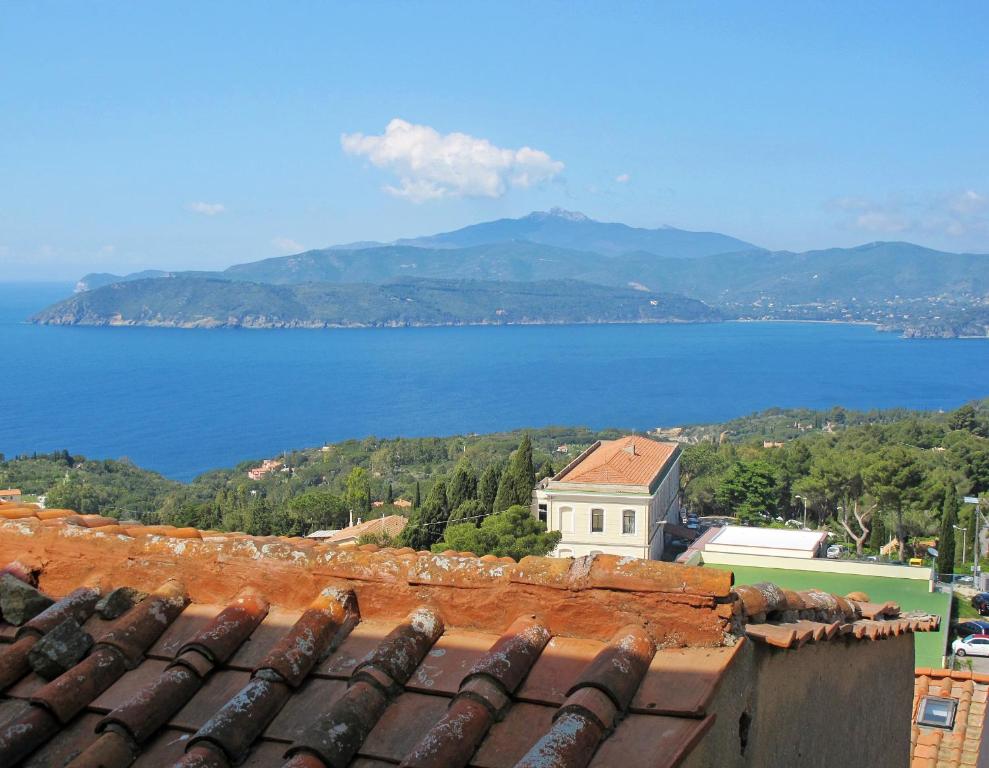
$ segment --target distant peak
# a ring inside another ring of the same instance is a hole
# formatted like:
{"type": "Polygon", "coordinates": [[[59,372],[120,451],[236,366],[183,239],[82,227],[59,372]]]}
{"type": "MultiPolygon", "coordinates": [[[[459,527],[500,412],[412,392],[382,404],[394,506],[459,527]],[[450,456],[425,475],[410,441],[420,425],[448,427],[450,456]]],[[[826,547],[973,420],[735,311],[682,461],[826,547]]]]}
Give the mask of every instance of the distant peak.
{"type": "Polygon", "coordinates": [[[541,211],[537,211],[530,214],[525,218],[534,218],[538,219],[555,218],[571,221],[590,221],[591,219],[581,212],[569,211],[559,207],[553,207],[547,212],[541,211]]]}

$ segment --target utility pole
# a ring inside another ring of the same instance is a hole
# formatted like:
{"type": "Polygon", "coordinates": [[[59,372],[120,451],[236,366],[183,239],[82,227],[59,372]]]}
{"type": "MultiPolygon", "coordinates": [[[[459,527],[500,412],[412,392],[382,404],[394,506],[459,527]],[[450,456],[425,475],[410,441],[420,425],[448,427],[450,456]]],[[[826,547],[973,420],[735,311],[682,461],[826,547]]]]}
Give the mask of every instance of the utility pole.
{"type": "Polygon", "coordinates": [[[967,540],[966,536],[967,528],[955,525],[952,525],[954,529],[961,531],[962,535],[963,547],[963,551],[962,564],[964,565],[966,558],[966,550],[967,540]]]}
{"type": "Polygon", "coordinates": [[[974,560],[973,569],[973,584],[976,589],[981,591],[980,574],[980,558],[979,535],[980,521],[982,516],[981,505],[981,498],[973,496],[964,496],[964,503],[974,505],[974,527],[975,531],[973,555],[974,560]]]}
{"type": "Polygon", "coordinates": [[[806,529],[807,527],[807,501],[805,497],[796,493],[793,497],[801,499],[803,508],[803,528],[806,529]]]}

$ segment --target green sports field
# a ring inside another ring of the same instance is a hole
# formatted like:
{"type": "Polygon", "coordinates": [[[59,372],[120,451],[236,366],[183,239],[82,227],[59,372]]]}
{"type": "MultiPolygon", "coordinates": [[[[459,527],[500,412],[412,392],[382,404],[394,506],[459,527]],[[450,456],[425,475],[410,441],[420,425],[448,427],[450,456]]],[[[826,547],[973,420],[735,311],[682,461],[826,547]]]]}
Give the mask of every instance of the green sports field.
{"type": "Polygon", "coordinates": [[[726,565],[707,564],[703,567],[734,571],[735,584],[751,584],[768,581],[790,589],[799,590],[815,588],[836,594],[844,595],[854,591],[864,592],[875,602],[895,601],[904,612],[916,610],[940,614],[942,618],[941,629],[937,632],[915,634],[916,663],[917,667],[940,667],[949,625],[950,613],[950,595],[928,592],[928,582],[915,580],[751,567],[734,567],[726,565]]]}

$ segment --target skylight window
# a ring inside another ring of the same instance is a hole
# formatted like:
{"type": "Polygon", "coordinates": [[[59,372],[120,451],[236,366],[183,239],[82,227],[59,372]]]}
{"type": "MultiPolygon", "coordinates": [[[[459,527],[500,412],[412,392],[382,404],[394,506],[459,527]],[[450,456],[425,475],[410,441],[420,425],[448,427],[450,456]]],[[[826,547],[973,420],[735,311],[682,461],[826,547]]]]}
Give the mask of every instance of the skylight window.
{"type": "Polygon", "coordinates": [[[931,696],[927,696],[922,699],[918,708],[917,723],[919,725],[949,729],[953,727],[958,702],[956,699],[931,696]]]}

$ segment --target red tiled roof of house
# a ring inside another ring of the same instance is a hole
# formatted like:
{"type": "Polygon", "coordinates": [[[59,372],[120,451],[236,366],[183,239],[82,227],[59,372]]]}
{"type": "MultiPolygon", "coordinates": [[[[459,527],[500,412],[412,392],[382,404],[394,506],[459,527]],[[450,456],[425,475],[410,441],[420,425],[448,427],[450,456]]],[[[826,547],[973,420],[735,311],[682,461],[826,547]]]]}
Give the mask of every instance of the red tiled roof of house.
{"type": "Polygon", "coordinates": [[[560,482],[575,483],[627,485],[649,485],[659,476],[680,447],[674,443],[662,443],[639,436],[626,436],[615,440],[597,442],[553,479],[560,482]]]}
{"type": "Polygon", "coordinates": [[[391,537],[395,537],[402,533],[407,523],[407,518],[401,515],[391,515],[366,521],[348,527],[319,537],[321,541],[332,543],[357,538],[366,534],[383,534],[391,537]]]}
{"type": "Polygon", "coordinates": [[[989,695],[989,675],[957,670],[918,668],[915,672],[915,680],[911,740],[911,768],[951,768],[981,765],[980,754],[986,715],[986,706],[989,695]],[[917,724],[918,711],[922,700],[927,695],[957,700],[956,714],[952,728],[928,727],[917,724]]]}
{"type": "Polygon", "coordinates": [[[143,535],[116,525],[88,526],[68,517],[45,520],[27,517],[0,521],[0,607],[15,624],[0,622],[0,765],[67,765],[77,768],[140,766],[286,766],[294,768],[413,766],[421,767],[677,766],[715,721],[711,705],[720,681],[749,640],[790,647],[840,636],[873,640],[926,626],[922,619],[901,619],[894,605],[872,606],[862,594],[844,598],[817,592],[788,593],[772,585],[733,588],[729,572],[605,555],[577,559],[476,557],[468,553],[433,554],[406,549],[350,548],[272,537],[143,535]],[[797,624],[786,644],[765,628],[797,624]]]}

